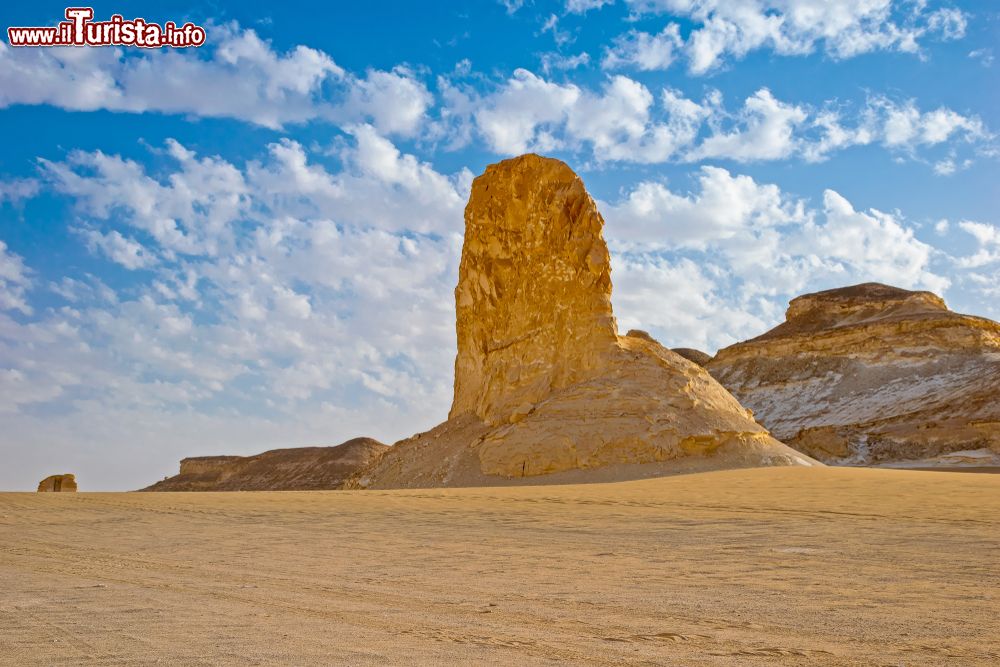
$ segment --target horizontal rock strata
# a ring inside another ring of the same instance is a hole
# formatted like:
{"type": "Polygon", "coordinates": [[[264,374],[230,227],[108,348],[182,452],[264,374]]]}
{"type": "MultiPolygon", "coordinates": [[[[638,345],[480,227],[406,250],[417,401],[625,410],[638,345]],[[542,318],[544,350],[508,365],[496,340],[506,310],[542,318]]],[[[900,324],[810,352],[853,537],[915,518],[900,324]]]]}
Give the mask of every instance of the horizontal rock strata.
{"type": "Polygon", "coordinates": [[[147,487],[144,491],[212,491],[309,490],[340,489],[348,478],[371,463],[388,446],[368,438],[356,438],[337,446],[278,449],[251,456],[213,456],[186,458],[181,461],[179,474],[147,487]]]}
{"type": "Polygon", "coordinates": [[[941,298],[929,292],[911,291],[873,283],[799,296],[790,302],[785,322],[760,337],[722,349],[707,366],[708,370],[744,404],[754,411],[756,418],[784,442],[821,460],[840,463],[877,463],[934,457],[950,452],[984,449],[1000,455],[1000,324],[987,319],[950,312],[941,298]]]}

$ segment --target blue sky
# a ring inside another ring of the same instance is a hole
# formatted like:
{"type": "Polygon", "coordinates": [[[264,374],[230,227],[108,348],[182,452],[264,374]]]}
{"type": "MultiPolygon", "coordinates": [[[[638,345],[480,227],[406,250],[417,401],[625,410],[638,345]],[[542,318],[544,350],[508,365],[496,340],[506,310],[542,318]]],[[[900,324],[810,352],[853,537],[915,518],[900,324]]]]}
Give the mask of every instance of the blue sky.
{"type": "MultiPolygon", "coordinates": [[[[483,2],[333,4],[319,11],[305,3],[127,3],[94,5],[97,20],[118,13],[161,23],[192,21],[209,29],[205,47],[181,51],[124,48],[15,49],[0,41],[0,400],[0,489],[28,489],[49,473],[76,472],[84,489],[134,489],[174,472],[179,457],[213,453],[250,453],[273,447],[336,443],[361,434],[392,442],[440,422],[450,405],[454,348],[453,289],[469,182],[491,162],[530,150],[562,158],[580,173],[604,214],[613,260],[614,306],[620,329],[645,328],[667,345],[714,350],[779,323],[788,300],[800,293],[870,280],[937,291],[954,309],[1000,319],[1000,251],[997,57],[1000,11],[992,2],[857,0],[592,0],[483,2]]],[[[4,8],[1,27],[56,24],[65,6],[41,1],[4,8]]]]}

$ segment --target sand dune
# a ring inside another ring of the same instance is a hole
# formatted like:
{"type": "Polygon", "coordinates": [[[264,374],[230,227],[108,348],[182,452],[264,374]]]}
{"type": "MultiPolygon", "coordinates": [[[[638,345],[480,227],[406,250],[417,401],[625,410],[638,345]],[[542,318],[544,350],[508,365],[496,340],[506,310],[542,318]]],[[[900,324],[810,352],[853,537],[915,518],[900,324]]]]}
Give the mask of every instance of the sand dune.
{"type": "Polygon", "coordinates": [[[161,494],[0,494],[0,664],[146,665],[366,664],[988,665],[1000,663],[1000,476],[865,469],[767,468],[706,473],[616,484],[400,491],[161,494]]]}

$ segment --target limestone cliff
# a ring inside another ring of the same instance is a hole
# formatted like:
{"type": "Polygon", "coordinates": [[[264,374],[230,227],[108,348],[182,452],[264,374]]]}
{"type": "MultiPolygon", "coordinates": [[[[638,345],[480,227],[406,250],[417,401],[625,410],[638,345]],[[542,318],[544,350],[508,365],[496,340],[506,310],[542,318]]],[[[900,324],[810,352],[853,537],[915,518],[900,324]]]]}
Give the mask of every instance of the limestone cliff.
{"type": "Polygon", "coordinates": [[[531,154],[492,165],[474,181],[465,216],[466,230],[455,297],[458,341],[453,404],[447,421],[432,430],[396,444],[355,481],[361,487],[450,486],[527,482],[544,475],[547,482],[641,477],[681,470],[760,465],[812,464],[810,460],[777,442],[703,368],[664,348],[647,335],[619,336],[611,305],[610,257],[602,234],[603,220],[579,177],[562,162],[531,154]]]}
{"type": "Polygon", "coordinates": [[[144,491],[239,491],[262,490],[319,490],[340,488],[349,477],[372,462],[387,446],[369,438],[357,438],[333,447],[313,447],[278,449],[251,456],[213,456],[186,458],[181,461],[179,474],[148,486],[144,491]]]}
{"type": "Polygon", "coordinates": [[[873,283],[799,296],[789,304],[785,322],[760,337],[722,349],[706,367],[778,438],[806,453],[828,462],[878,463],[935,457],[951,452],[986,449],[1000,455],[1000,323],[951,312],[941,298],[929,292],[910,291],[873,283]]]}
{"type": "Polygon", "coordinates": [[[74,474],[62,474],[60,475],[53,475],[46,478],[38,484],[37,492],[76,492],[78,489],[74,474]]]}

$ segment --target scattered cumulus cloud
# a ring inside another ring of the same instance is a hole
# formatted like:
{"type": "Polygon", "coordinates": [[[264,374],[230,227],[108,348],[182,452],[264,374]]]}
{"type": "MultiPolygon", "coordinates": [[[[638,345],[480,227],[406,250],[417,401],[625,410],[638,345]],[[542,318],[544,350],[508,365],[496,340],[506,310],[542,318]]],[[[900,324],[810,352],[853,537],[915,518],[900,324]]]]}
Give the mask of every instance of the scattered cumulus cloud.
{"type": "Polygon", "coordinates": [[[129,270],[141,269],[155,264],[156,260],[143,246],[134,240],[124,236],[115,229],[105,234],[94,230],[82,230],[81,233],[84,237],[91,251],[98,251],[116,263],[129,270]]]}
{"type": "Polygon", "coordinates": [[[969,52],[968,57],[978,61],[983,67],[990,67],[993,65],[995,58],[993,49],[987,47],[973,50],[969,52]]]}
{"type": "MultiPolygon", "coordinates": [[[[191,422],[211,421],[215,432],[244,415],[278,424],[300,414],[311,425],[296,436],[330,444],[364,433],[392,441],[435,421],[448,407],[454,346],[453,290],[461,241],[462,213],[472,178],[466,170],[446,175],[398,148],[369,124],[353,126],[332,170],[299,143],[286,139],[269,145],[267,152],[242,164],[201,155],[173,140],[165,147],[169,163],[161,170],[102,151],[73,151],[63,159],[40,162],[43,186],[72,203],[74,237],[98,259],[131,272],[129,284],[112,288],[88,273],[68,272],[43,284],[33,280],[26,262],[0,242],[0,351],[9,392],[18,396],[4,407],[25,431],[58,399],[67,424],[83,414],[131,413],[130,424],[176,417],[183,431],[191,422]],[[30,308],[30,292],[45,289],[57,302],[41,311],[30,308]]],[[[181,441],[154,455],[175,463],[181,441]]],[[[310,444],[306,441],[283,439],[269,444],[310,444]]],[[[261,433],[279,431],[263,424],[261,433]]]]}
{"type": "MultiPolygon", "coordinates": [[[[908,3],[889,0],[845,0],[838,2],[817,2],[813,0],[624,0],[635,14],[682,18],[695,24],[679,48],[686,58],[689,72],[698,76],[709,73],[756,50],[767,49],[784,56],[801,56],[821,51],[832,59],[844,59],[876,51],[891,51],[921,54],[921,43],[929,39],[956,40],[965,35],[969,17],[961,10],[948,7],[931,9],[926,2],[908,3]]],[[[653,34],[633,32],[624,39],[634,43],[653,40],[653,34]]],[[[662,68],[668,67],[671,62],[665,61],[662,68]]]]}
{"type": "Polygon", "coordinates": [[[552,38],[557,46],[561,47],[566,45],[572,43],[575,39],[571,32],[560,28],[559,25],[560,18],[555,14],[550,14],[548,18],[544,20],[539,34],[551,33],[552,38]]]}
{"type": "Polygon", "coordinates": [[[232,23],[212,27],[212,47],[180,52],[170,49],[77,48],[71,47],[16,49],[0,42],[0,108],[18,104],[46,104],[77,111],[104,109],[113,111],[170,113],[237,119],[275,129],[308,121],[347,122],[371,122],[383,132],[411,136],[432,100],[426,88],[403,66],[390,71],[371,70],[361,77],[345,71],[325,52],[301,45],[281,54],[255,32],[232,23]]]}
{"type": "Polygon", "coordinates": [[[712,133],[686,155],[686,159],[694,161],[710,158],[727,158],[740,162],[783,159],[792,156],[797,150],[796,130],[808,119],[809,113],[801,107],[779,101],[766,89],[761,89],[745,101],[739,116],[739,121],[732,130],[712,133]]]}
{"type": "Polygon", "coordinates": [[[661,181],[641,181],[620,201],[608,207],[606,215],[611,224],[608,231],[619,241],[634,244],[636,248],[705,248],[706,244],[732,238],[752,228],[761,229],[806,222],[806,215],[803,203],[787,196],[774,184],[759,184],[749,176],[732,174],[724,168],[704,166],[697,173],[698,190],[694,193],[676,193],[661,181]]]}
{"type": "Polygon", "coordinates": [[[7,311],[17,311],[25,315],[29,315],[33,312],[26,300],[26,293],[31,283],[22,257],[10,251],[6,243],[0,240],[0,313],[7,311]]]}
{"type": "Polygon", "coordinates": [[[977,246],[974,253],[968,256],[956,258],[958,265],[964,268],[977,268],[993,264],[1000,264],[1000,227],[987,223],[964,220],[957,223],[957,227],[976,241],[977,246]]]}
{"type": "Polygon", "coordinates": [[[565,9],[568,13],[584,14],[591,10],[595,10],[608,5],[614,4],[615,0],[566,0],[565,9]]]}
{"type": "Polygon", "coordinates": [[[525,0],[497,0],[499,4],[501,4],[509,15],[512,15],[522,8],[526,4],[525,0]]]}
{"type": "Polygon", "coordinates": [[[861,105],[846,106],[828,102],[818,107],[781,100],[765,87],[757,90],[732,111],[728,110],[720,92],[712,89],[700,100],[690,99],[671,87],[653,91],[644,84],[623,74],[610,75],[595,89],[517,69],[512,76],[484,92],[472,89],[449,88],[447,110],[441,114],[454,129],[447,134],[468,143],[480,137],[491,150],[501,154],[562,150],[582,154],[597,162],[626,162],[648,164],[720,159],[743,162],[801,159],[811,163],[825,160],[835,153],[855,146],[878,145],[903,159],[922,159],[923,152],[947,146],[949,154],[934,158],[936,173],[947,174],[968,166],[979,151],[987,152],[995,138],[980,118],[945,107],[923,111],[914,100],[897,101],[884,96],[871,96],[861,105]]]}
{"type": "Polygon", "coordinates": [[[24,200],[32,198],[38,193],[40,188],[37,179],[31,178],[12,178],[0,180],[0,204],[7,202],[16,204],[24,200]]]}
{"type": "Polygon", "coordinates": [[[590,62],[590,54],[583,52],[573,55],[565,55],[555,52],[549,52],[541,55],[541,64],[543,72],[548,74],[554,71],[568,71],[587,66],[590,62]]]}
{"type": "Polygon", "coordinates": [[[897,214],[857,209],[840,193],[827,189],[818,205],[781,191],[780,187],[707,165],[697,172],[695,189],[681,192],[660,181],[642,181],[626,191],[618,201],[601,205],[607,221],[606,232],[614,258],[615,308],[624,329],[634,327],[650,330],[668,345],[697,347],[709,351],[757,334],[779,322],[789,299],[806,291],[870,281],[943,292],[951,284],[945,270],[935,265],[937,250],[916,236],[915,226],[897,214]]]}
{"type": "Polygon", "coordinates": [[[658,35],[632,30],[614,38],[612,46],[607,48],[601,64],[604,69],[617,69],[629,67],[641,71],[665,70],[674,62],[683,44],[678,24],[668,24],[658,35]]]}

